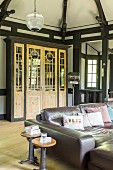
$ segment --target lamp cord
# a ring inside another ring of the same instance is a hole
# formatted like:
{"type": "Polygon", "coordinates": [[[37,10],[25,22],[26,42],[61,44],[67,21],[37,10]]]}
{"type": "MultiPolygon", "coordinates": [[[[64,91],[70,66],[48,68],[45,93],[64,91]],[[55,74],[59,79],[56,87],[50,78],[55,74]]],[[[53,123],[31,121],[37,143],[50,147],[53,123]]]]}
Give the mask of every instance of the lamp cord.
{"type": "Polygon", "coordinates": [[[36,0],[34,0],[34,13],[36,13],[36,0]]]}

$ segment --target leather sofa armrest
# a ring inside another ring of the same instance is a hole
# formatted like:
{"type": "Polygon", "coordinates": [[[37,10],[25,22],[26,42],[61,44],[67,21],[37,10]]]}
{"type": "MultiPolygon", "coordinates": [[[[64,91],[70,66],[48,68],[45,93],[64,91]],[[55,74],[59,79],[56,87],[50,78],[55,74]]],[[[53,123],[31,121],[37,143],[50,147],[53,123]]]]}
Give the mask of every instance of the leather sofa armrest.
{"type": "Polygon", "coordinates": [[[88,135],[82,132],[75,130],[70,129],[60,126],[43,121],[39,121],[31,119],[29,120],[25,120],[25,126],[33,125],[34,124],[38,124],[42,132],[47,132],[48,136],[50,136],[56,139],[57,143],[58,144],[54,147],[51,147],[51,149],[49,149],[54,151],[52,152],[60,158],[63,159],[68,162],[69,162],[73,165],[79,168],[82,168],[86,166],[87,162],[89,159],[89,151],[95,148],[95,139],[90,135],[88,135]]]}

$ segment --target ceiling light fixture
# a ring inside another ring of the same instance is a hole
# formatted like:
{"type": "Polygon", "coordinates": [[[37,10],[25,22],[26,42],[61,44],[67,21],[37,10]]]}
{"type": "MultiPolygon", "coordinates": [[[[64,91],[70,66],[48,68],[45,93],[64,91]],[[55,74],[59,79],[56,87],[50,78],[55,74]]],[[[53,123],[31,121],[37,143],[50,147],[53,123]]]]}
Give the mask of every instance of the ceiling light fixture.
{"type": "Polygon", "coordinates": [[[26,18],[26,22],[28,23],[26,23],[28,28],[32,31],[36,31],[35,32],[40,30],[40,28],[41,30],[44,24],[44,19],[42,15],[37,13],[36,10],[36,0],[34,0],[34,12],[27,15],[26,18]]]}

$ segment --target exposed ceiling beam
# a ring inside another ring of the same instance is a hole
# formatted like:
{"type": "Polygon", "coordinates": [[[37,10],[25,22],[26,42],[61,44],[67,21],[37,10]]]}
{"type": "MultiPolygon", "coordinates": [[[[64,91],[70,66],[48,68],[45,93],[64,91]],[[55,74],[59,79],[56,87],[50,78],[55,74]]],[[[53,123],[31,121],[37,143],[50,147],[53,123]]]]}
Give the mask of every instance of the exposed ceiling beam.
{"type": "Polygon", "coordinates": [[[63,11],[62,24],[61,33],[62,31],[62,40],[64,43],[65,39],[66,31],[67,25],[66,20],[67,6],[67,1],[69,0],[63,0],[63,11]]]}
{"type": "Polygon", "coordinates": [[[100,25],[102,37],[106,36],[108,23],[105,16],[102,6],[100,0],[94,0],[98,9],[99,15],[100,16],[96,16],[96,19],[100,25]]]}
{"type": "Polygon", "coordinates": [[[11,1],[12,0],[5,0],[1,3],[0,8],[0,22],[10,15],[11,14],[15,13],[15,10],[13,10],[7,11],[9,5],[11,1]]]}
{"type": "Polygon", "coordinates": [[[108,21],[107,23],[106,18],[101,4],[100,0],[94,0],[97,6],[99,14],[99,16],[96,16],[97,21],[101,24],[101,23],[105,25],[108,25],[108,21]]]}

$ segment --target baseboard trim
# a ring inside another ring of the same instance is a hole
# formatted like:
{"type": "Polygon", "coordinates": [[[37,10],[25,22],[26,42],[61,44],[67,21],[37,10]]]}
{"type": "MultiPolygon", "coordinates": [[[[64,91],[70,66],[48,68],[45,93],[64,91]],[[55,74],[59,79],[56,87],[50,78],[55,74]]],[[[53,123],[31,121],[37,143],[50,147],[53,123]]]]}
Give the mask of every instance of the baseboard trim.
{"type": "Polygon", "coordinates": [[[6,114],[0,114],[0,120],[5,120],[6,118],[6,114]]]}

